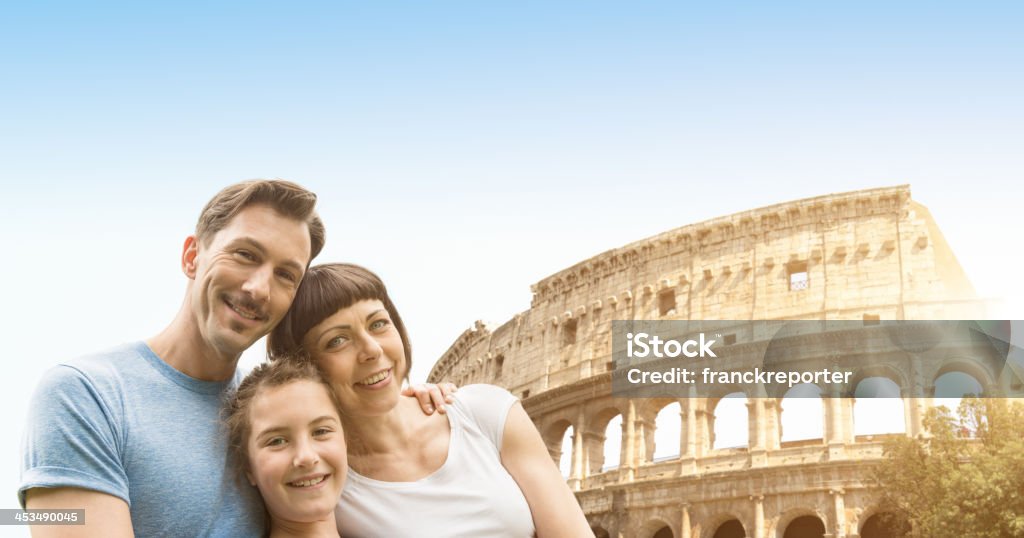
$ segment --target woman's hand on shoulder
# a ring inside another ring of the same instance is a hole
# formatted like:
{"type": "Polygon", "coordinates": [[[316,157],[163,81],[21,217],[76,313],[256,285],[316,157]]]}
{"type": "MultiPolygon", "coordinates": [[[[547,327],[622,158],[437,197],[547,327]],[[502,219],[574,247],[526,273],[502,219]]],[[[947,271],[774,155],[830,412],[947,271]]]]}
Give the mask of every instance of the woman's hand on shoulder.
{"type": "Polygon", "coordinates": [[[581,508],[552,459],[538,431],[520,403],[516,402],[509,411],[504,428],[500,453],[503,464],[523,492],[532,513],[538,537],[594,537],[593,533],[588,524],[581,508]]]}
{"type": "Polygon", "coordinates": [[[457,390],[457,386],[449,382],[443,382],[438,384],[426,383],[411,384],[400,393],[404,396],[415,397],[419,402],[421,408],[426,415],[430,415],[434,413],[435,409],[440,413],[445,414],[445,404],[452,403],[454,394],[457,390]]]}

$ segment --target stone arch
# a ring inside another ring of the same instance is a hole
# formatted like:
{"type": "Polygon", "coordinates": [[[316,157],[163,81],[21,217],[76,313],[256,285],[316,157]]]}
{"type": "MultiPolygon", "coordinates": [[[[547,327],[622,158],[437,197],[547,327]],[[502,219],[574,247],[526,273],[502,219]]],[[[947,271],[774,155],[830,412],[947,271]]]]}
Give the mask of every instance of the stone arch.
{"type": "Polygon", "coordinates": [[[747,534],[746,530],[740,520],[736,518],[732,518],[710,528],[708,538],[745,538],[747,534]]]}
{"type": "Polygon", "coordinates": [[[940,369],[941,374],[934,378],[934,396],[931,404],[936,407],[945,406],[953,418],[960,424],[961,434],[965,436],[972,435],[970,426],[961,423],[958,411],[962,398],[970,394],[980,395],[984,390],[985,384],[975,376],[958,368],[940,369]]]}
{"type": "Polygon", "coordinates": [[[642,429],[644,453],[643,462],[661,461],[674,458],[679,456],[682,431],[682,407],[679,400],[668,398],[654,398],[645,401],[637,411],[637,420],[642,429]]]}
{"type": "Polygon", "coordinates": [[[672,526],[662,518],[656,516],[648,519],[641,525],[637,534],[638,538],[675,538],[676,533],[672,526]]]}
{"type": "Polygon", "coordinates": [[[548,424],[543,430],[542,437],[550,455],[557,464],[562,453],[563,439],[566,432],[573,428],[573,424],[568,419],[558,419],[548,424]]]}
{"type": "Polygon", "coordinates": [[[778,515],[774,522],[773,527],[766,535],[773,536],[777,538],[805,538],[801,536],[786,536],[786,530],[793,522],[801,518],[815,518],[821,522],[826,532],[830,527],[830,520],[822,513],[815,509],[803,507],[797,507],[785,511],[778,515]]]}
{"type": "Polygon", "coordinates": [[[614,513],[605,512],[600,514],[588,515],[587,520],[589,526],[594,533],[596,538],[609,538],[616,535],[619,527],[619,522],[614,513]]]}
{"type": "Polygon", "coordinates": [[[802,515],[786,525],[781,538],[824,538],[825,534],[825,523],[815,515],[802,515]]]}
{"type": "MultiPolygon", "coordinates": [[[[978,384],[983,391],[988,387],[992,385],[994,381],[990,373],[975,362],[967,360],[958,360],[948,362],[936,371],[931,379],[931,386],[937,389],[936,385],[940,378],[948,374],[959,373],[973,378],[978,384]]],[[[943,397],[936,392],[934,395],[937,397],[943,397]]]]}
{"type": "Polygon", "coordinates": [[[905,372],[901,371],[892,364],[875,364],[853,370],[850,379],[850,384],[852,391],[850,395],[856,397],[858,387],[862,381],[871,378],[884,378],[890,380],[901,390],[910,387],[910,382],[907,377],[905,372]]]}
{"type": "Polygon", "coordinates": [[[824,538],[826,534],[826,529],[825,522],[817,516],[805,515],[796,518],[789,522],[783,530],[782,538],[824,538]]]}
{"type": "Polygon", "coordinates": [[[671,528],[666,525],[653,534],[652,538],[676,538],[671,528]]]}
{"type": "Polygon", "coordinates": [[[620,462],[618,457],[610,462],[606,461],[606,449],[609,456],[616,455],[620,457],[621,439],[621,428],[616,432],[609,433],[609,425],[618,418],[618,424],[622,423],[624,413],[613,405],[606,405],[591,415],[588,421],[589,427],[585,430],[585,442],[588,446],[587,453],[589,457],[589,470],[598,473],[618,467],[620,462]],[[610,434],[614,439],[609,439],[610,434]]]}
{"type": "Polygon", "coordinates": [[[742,391],[736,391],[724,395],[720,398],[709,400],[707,419],[709,423],[708,430],[710,437],[708,444],[712,450],[727,448],[746,448],[750,446],[749,431],[750,418],[747,405],[750,400],[749,396],[742,391]],[[739,443],[740,438],[743,442],[739,443]]]}
{"type": "Polygon", "coordinates": [[[873,435],[906,432],[906,423],[904,409],[904,402],[901,397],[901,386],[891,376],[880,375],[876,376],[861,377],[854,385],[853,422],[853,435],[873,435]],[[869,417],[873,420],[857,421],[858,417],[869,417]]]}
{"type": "Polygon", "coordinates": [[[823,390],[819,385],[808,383],[803,383],[794,386],[787,391],[779,401],[780,417],[780,443],[799,442],[810,440],[824,439],[824,407],[822,398],[823,390]],[[787,402],[789,408],[787,413],[787,402]]]}
{"type": "Polygon", "coordinates": [[[859,536],[862,538],[898,538],[904,536],[911,528],[908,522],[907,522],[893,513],[876,508],[870,512],[870,516],[862,517],[859,523],[859,536]]]}

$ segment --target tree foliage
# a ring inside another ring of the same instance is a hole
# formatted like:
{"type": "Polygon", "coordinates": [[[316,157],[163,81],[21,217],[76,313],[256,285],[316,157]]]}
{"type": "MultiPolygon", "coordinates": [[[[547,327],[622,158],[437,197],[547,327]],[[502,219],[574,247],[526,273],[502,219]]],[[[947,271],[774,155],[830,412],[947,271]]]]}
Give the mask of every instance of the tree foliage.
{"type": "Polygon", "coordinates": [[[875,477],[882,492],[881,504],[885,510],[910,523],[911,529],[905,536],[916,538],[999,538],[1024,537],[1024,404],[1010,400],[994,398],[984,399],[964,398],[955,416],[943,407],[929,410],[924,422],[928,435],[915,439],[904,437],[893,440],[886,447],[886,456],[878,468],[875,477]]]}

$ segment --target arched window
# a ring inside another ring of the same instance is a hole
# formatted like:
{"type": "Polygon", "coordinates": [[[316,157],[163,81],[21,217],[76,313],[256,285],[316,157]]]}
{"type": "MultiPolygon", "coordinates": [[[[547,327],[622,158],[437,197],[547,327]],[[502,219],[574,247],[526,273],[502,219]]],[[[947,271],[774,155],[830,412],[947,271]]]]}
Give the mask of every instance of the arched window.
{"type": "Polygon", "coordinates": [[[568,478],[570,476],[572,467],[574,427],[570,426],[566,430],[563,436],[561,447],[561,452],[559,460],[559,468],[564,478],[568,478]]]}
{"type": "Polygon", "coordinates": [[[814,384],[804,383],[793,386],[787,391],[781,403],[781,419],[782,431],[781,442],[795,441],[810,439],[823,439],[823,408],[821,396],[821,388],[814,384]]]}
{"type": "Polygon", "coordinates": [[[655,419],[655,440],[653,461],[661,461],[679,457],[680,448],[681,408],[677,401],[666,406],[659,411],[655,419]]]}
{"type": "Polygon", "coordinates": [[[746,534],[745,530],[740,522],[736,519],[732,519],[720,525],[716,530],[712,538],[745,538],[746,534]]]}
{"type": "Polygon", "coordinates": [[[714,440],[713,449],[744,447],[748,446],[748,422],[747,397],[741,392],[734,392],[723,397],[717,404],[714,410],[714,440]]]}
{"type": "Polygon", "coordinates": [[[897,383],[885,377],[869,377],[862,380],[857,384],[854,394],[855,399],[853,412],[854,430],[854,435],[868,435],[905,432],[904,408],[897,383]]]}
{"type": "Polygon", "coordinates": [[[824,524],[818,517],[812,516],[802,516],[795,519],[787,525],[783,538],[823,538],[825,533],[825,528],[824,524]]]}
{"type": "Polygon", "coordinates": [[[622,416],[618,415],[611,419],[605,429],[604,454],[604,462],[601,470],[606,471],[618,468],[620,460],[622,425],[622,416]]]}

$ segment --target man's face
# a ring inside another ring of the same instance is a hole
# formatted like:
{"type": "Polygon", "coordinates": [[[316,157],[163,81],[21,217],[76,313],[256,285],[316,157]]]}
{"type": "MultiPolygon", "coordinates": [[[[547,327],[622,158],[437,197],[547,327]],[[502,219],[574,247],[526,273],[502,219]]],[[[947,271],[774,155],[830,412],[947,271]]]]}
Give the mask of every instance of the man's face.
{"type": "Polygon", "coordinates": [[[184,261],[186,274],[195,280],[190,290],[192,310],[205,343],[223,356],[234,358],[271,330],[282,318],[290,306],[310,258],[310,238],[307,224],[284,216],[265,205],[253,205],[242,210],[231,219],[226,226],[204,242],[192,241],[191,247],[187,242],[184,261]]]}

